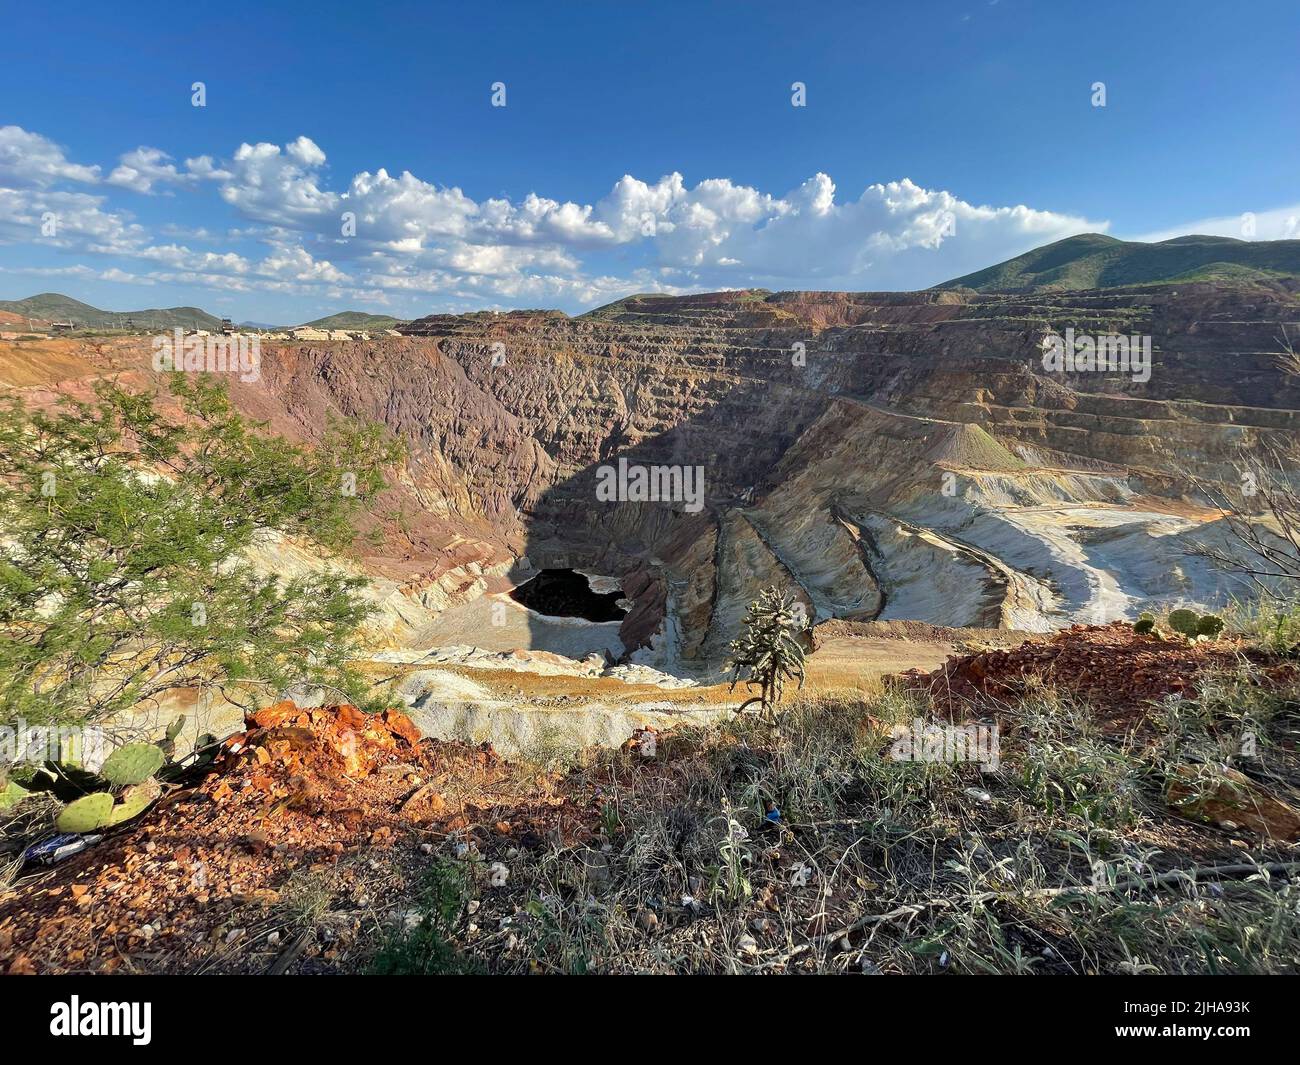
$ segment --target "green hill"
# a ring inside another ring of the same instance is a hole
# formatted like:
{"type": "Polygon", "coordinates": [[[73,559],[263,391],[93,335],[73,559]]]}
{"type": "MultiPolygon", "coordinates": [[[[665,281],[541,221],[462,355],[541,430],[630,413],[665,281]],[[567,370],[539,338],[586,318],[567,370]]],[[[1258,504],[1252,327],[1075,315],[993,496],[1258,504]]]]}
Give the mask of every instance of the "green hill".
{"type": "Polygon", "coordinates": [[[1065,290],[1119,287],[1144,284],[1204,280],[1242,280],[1300,276],[1300,240],[1246,241],[1223,237],[1194,235],[1153,243],[1123,241],[1100,234],[1083,234],[1052,243],[1007,261],[935,286],[939,288],[966,288],[984,291],[1065,290]]]}
{"type": "Polygon", "coordinates": [[[388,316],[356,311],[348,311],[333,314],[304,324],[310,326],[325,329],[339,329],[364,331],[390,329],[404,320],[388,316]]]}
{"type": "Polygon", "coordinates": [[[196,307],[181,307],[114,312],[105,311],[58,293],[44,293],[16,301],[0,301],[0,311],[7,311],[51,322],[73,322],[77,329],[113,329],[126,328],[128,319],[136,330],[149,329],[168,330],[177,327],[218,331],[222,320],[196,307]]]}
{"type": "MultiPolygon", "coordinates": [[[[181,307],[114,312],[105,311],[59,293],[44,293],[24,299],[0,302],[0,311],[6,311],[49,322],[73,322],[77,329],[125,329],[129,320],[135,330],[169,330],[178,326],[188,329],[200,329],[215,332],[221,329],[221,319],[195,307],[181,307]]],[[[380,330],[392,328],[403,321],[394,317],[347,310],[305,324],[325,329],[380,330]]],[[[280,328],[258,324],[257,328],[280,328]]]]}

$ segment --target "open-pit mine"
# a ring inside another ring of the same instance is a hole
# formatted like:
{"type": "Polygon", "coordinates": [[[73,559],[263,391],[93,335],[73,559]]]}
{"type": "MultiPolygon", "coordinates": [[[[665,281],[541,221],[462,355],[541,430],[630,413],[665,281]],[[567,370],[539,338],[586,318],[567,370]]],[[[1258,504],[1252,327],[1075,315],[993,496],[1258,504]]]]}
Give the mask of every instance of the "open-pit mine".
{"type": "MultiPolygon", "coordinates": [[[[337,562],[370,575],[375,679],[393,680],[425,728],[522,746],[534,732],[528,708],[570,711],[547,721],[589,719],[578,738],[620,742],[639,721],[728,705],[716,686],[746,607],[761,587],[779,585],[799,599],[813,624],[841,619],[811,660],[828,686],[942,660],[953,639],[899,639],[890,621],[1023,634],[1127,618],[1171,604],[1217,609],[1252,596],[1251,584],[1198,555],[1198,544],[1231,548],[1222,515],[1195,485],[1237,485],[1243,453],[1297,441],[1300,385],[1279,366],[1280,339],[1297,316],[1297,282],[1281,278],[998,295],[957,288],[908,293],[738,291],[689,296],[638,295],[574,318],[553,310],[432,316],[406,324],[398,337],[324,342],[262,340],[258,375],[229,375],[234,402],[277,432],[310,441],[333,417],[379,422],[408,447],[398,481],[378,503],[380,540],[360,558],[327,561],[315,547],[268,536],[258,553],[267,567],[287,574],[337,562]],[[1064,332],[1149,339],[1149,374],[1097,360],[1055,373],[1043,355],[1064,332]],[[836,641],[855,640],[857,671],[836,641]]],[[[163,391],[147,338],[13,340],[5,345],[0,382],[38,404],[88,394],[98,377],[163,391]]]]}

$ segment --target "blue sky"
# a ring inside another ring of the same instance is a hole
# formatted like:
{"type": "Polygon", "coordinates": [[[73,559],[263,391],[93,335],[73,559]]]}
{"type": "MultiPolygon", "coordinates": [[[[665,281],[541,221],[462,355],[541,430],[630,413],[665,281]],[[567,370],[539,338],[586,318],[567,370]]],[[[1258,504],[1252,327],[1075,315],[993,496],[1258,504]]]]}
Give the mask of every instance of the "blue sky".
{"type": "Polygon", "coordinates": [[[1079,231],[1157,238],[1204,230],[1242,237],[1242,213],[1254,213],[1258,239],[1299,235],[1300,6],[1292,2],[1061,2],[1057,0],[803,4],[783,3],[350,4],[319,2],[269,11],[261,4],[7,5],[5,58],[0,75],[0,299],[58,290],[112,310],[191,303],[247,320],[288,323],[351,307],[409,316],[440,311],[546,305],[581,311],[633,291],[741,288],[921,288],[1079,231]],[[191,106],[193,82],[206,85],[206,107],[191,106]],[[792,83],[806,85],[806,107],[792,107],[792,83]],[[506,107],[492,107],[492,83],[504,82],[506,107]],[[1093,106],[1094,82],[1105,83],[1106,107],[1093,106]]]}

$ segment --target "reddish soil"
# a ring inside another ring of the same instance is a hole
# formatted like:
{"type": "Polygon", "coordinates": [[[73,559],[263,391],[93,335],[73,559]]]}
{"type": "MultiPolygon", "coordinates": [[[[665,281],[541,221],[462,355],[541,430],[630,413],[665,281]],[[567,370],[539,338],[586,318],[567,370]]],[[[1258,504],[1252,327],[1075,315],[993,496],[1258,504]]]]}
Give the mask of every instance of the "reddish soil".
{"type": "MultiPolygon", "coordinates": [[[[994,711],[1023,692],[1029,678],[1041,678],[1065,694],[1094,706],[1106,728],[1122,729],[1144,720],[1152,704],[1170,695],[1195,696],[1198,676],[1234,668],[1244,657],[1260,662],[1259,653],[1247,652],[1235,641],[1221,640],[1210,643],[1190,643],[1135,634],[1129,624],[1115,622],[1105,626],[1075,626],[1058,632],[1043,642],[1027,642],[1009,650],[991,650],[952,659],[931,674],[912,671],[900,677],[908,687],[928,691],[938,712],[954,717],[966,716],[973,710],[994,711]]],[[[1288,665],[1272,665],[1270,673],[1290,670],[1288,665]]]]}
{"type": "Polygon", "coordinates": [[[13,326],[19,326],[25,328],[43,328],[49,324],[43,320],[8,311],[0,311],[0,325],[13,326]]]}
{"type": "Polygon", "coordinates": [[[833,619],[818,624],[814,631],[817,642],[840,638],[884,639],[914,643],[983,643],[1001,645],[1018,644],[1026,640],[1044,640],[1045,635],[1006,629],[940,626],[913,620],[896,620],[863,622],[839,619],[833,619]]]}
{"type": "MultiPolygon", "coordinates": [[[[524,779],[489,748],[421,739],[411,721],[396,711],[370,717],[350,705],[304,710],[283,702],[249,717],[247,730],[227,739],[213,771],[198,786],[166,795],[135,824],[42,874],[25,879],[0,904],[0,956],[8,973],[60,972],[264,970],[287,945],[293,924],[276,910],[293,877],[330,873],[330,891],[375,899],[400,890],[400,872],[377,889],[375,869],[419,858],[421,841],[446,848],[446,836],[462,831],[487,858],[513,845],[523,850],[590,837],[599,810],[577,784],[557,777],[524,779]],[[287,929],[276,950],[250,951],[246,941],[275,929],[287,929]]],[[[356,929],[344,929],[334,948],[324,951],[317,964],[335,968],[356,929]]],[[[376,900],[355,907],[361,917],[383,908],[376,900]]]]}

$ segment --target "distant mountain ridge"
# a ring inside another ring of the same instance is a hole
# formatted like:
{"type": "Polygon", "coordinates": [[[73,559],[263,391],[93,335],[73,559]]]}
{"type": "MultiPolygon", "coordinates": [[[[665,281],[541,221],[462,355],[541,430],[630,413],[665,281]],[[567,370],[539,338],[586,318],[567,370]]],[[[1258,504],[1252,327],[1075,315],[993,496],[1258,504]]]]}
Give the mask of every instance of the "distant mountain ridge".
{"type": "MultiPolygon", "coordinates": [[[[987,292],[1077,291],[1199,281],[1251,282],[1300,277],[1300,240],[1249,241],[1217,236],[1191,235],[1154,243],[1125,241],[1096,232],[1065,238],[994,265],[933,286],[930,291],[965,289],[987,292]]],[[[102,329],[126,328],[128,321],[135,330],[169,330],[177,327],[213,331],[221,329],[221,319],[197,307],[188,306],[116,312],[106,311],[59,293],[44,293],[18,300],[0,300],[0,311],[48,322],[72,322],[77,328],[102,329]]],[[[303,324],[315,328],[378,332],[406,324],[406,319],[348,309],[303,324]]],[[[640,303],[667,298],[662,294],[641,294],[587,312],[584,318],[601,319],[640,303]]],[[[765,289],[746,290],[741,297],[757,304],[769,295],[765,289]]],[[[271,330],[285,328],[244,321],[243,327],[271,330]]],[[[536,311],[532,314],[561,314],[554,311],[536,311]]]]}
{"type": "Polygon", "coordinates": [[[77,328],[105,329],[125,328],[128,320],[138,329],[150,328],[171,329],[178,327],[213,331],[221,329],[221,319],[195,307],[179,307],[115,312],[105,311],[59,293],[44,293],[13,301],[0,301],[0,310],[49,322],[73,322],[77,328]]]}
{"type": "MultiPolygon", "coordinates": [[[[116,312],[103,310],[59,293],[42,293],[24,299],[0,302],[0,311],[46,322],[72,322],[78,329],[103,329],[126,328],[128,321],[135,330],[148,329],[168,330],[177,328],[218,331],[222,324],[221,318],[196,307],[179,307],[116,312]]],[[[303,324],[324,329],[367,330],[377,331],[391,328],[405,320],[389,316],[357,311],[343,311],[303,324]]],[[[267,330],[277,330],[285,327],[263,323],[241,322],[240,327],[267,330]]]]}
{"type": "Polygon", "coordinates": [[[404,320],[385,315],[380,315],[357,311],[343,311],[303,324],[324,329],[379,330],[392,328],[404,320]]]}
{"type": "Polygon", "coordinates": [[[1091,233],[1066,238],[989,267],[936,285],[936,289],[968,288],[983,292],[1051,290],[1078,290],[1193,281],[1269,279],[1284,276],[1300,276],[1300,240],[1248,241],[1216,236],[1192,235],[1155,243],[1125,241],[1101,234],[1091,233]]]}

